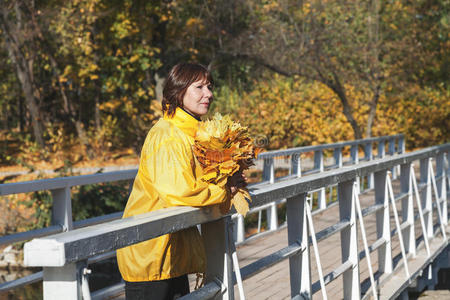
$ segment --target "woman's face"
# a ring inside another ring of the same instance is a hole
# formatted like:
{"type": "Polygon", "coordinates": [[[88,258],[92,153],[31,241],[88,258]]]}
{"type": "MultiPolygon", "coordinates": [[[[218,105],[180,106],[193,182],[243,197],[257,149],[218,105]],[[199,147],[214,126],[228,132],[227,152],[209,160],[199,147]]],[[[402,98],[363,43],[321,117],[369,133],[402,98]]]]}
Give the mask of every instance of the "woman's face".
{"type": "Polygon", "coordinates": [[[203,79],[191,84],[187,89],[183,98],[183,108],[188,112],[198,117],[205,115],[208,111],[210,103],[211,104],[213,97],[211,90],[211,84],[207,80],[203,79]]]}

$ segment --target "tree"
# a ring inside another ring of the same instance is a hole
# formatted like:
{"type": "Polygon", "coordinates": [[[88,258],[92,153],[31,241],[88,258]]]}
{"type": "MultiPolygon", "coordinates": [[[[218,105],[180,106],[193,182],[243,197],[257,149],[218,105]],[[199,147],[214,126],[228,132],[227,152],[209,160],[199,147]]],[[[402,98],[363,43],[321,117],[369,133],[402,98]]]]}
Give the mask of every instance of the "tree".
{"type": "Polygon", "coordinates": [[[353,130],[355,139],[363,138],[363,127],[362,122],[366,123],[366,137],[370,136],[378,102],[389,68],[387,64],[392,44],[380,23],[380,12],[386,9],[388,5],[375,0],[363,4],[358,1],[283,1],[248,2],[247,5],[251,7],[250,28],[229,44],[225,52],[243,60],[250,60],[267,68],[272,71],[288,76],[298,75],[311,80],[320,82],[330,88],[340,100],[343,112],[353,130]],[[364,99],[349,99],[348,88],[356,88],[366,95],[364,99]],[[356,106],[366,106],[367,114],[360,116],[355,114],[356,106]]]}
{"type": "Polygon", "coordinates": [[[37,55],[36,42],[36,34],[30,21],[34,18],[35,11],[34,8],[34,1],[5,1],[0,7],[0,24],[4,39],[4,45],[8,52],[10,58],[16,68],[17,75],[21,84],[22,90],[26,101],[26,105],[31,117],[31,123],[36,141],[42,148],[44,145],[43,134],[42,115],[38,104],[41,100],[41,95],[36,82],[33,69],[37,55]]]}

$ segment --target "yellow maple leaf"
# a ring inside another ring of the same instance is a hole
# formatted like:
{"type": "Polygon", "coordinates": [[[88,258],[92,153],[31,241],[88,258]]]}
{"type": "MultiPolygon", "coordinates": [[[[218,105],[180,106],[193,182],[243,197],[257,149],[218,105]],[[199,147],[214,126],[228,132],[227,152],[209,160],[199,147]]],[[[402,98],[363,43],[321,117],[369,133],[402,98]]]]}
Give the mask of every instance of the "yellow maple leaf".
{"type": "MultiPolygon", "coordinates": [[[[255,158],[259,150],[255,148],[253,141],[249,134],[247,127],[242,126],[238,123],[232,121],[229,115],[222,116],[217,112],[212,119],[206,121],[200,122],[195,138],[194,151],[195,155],[203,170],[204,175],[201,178],[205,181],[224,187],[228,178],[238,171],[248,169],[252,164],[248,162],[255,158]]],[[[239,213],[245,216],[249,209],[250,195],[246,189],[239,189],[231,201],[239,213]]]]}
{"type": "Polygon", "coordinates": [[[233,197],[231,201],[237,212],[243,216],[247,216],[246,215],[249,210],[249,202],[251,202],[251,198],[247,190],[242,188],[238,190],[238,191],[233,197]]]}

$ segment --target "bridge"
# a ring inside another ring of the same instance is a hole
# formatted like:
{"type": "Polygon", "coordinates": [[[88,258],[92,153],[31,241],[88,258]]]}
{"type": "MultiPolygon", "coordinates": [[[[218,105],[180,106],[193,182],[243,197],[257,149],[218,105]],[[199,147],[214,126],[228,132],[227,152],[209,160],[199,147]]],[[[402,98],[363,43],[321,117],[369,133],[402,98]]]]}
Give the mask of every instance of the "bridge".
{"type": "Polygon", "coordinates": [[[0,185],[0,195],[46,190],[51,190],[53,197],[53,225],[47,228],[0,237],[0,245],[33,239],[25,244],[25,265],[43,267],[43,271],[21,279],[1,284],[0,291],[43,280],[44,299],[103,299],[123,292],[123,283],[90,293],[88,281],[89,264],[113,256],[116,249],[165,234],[193,226],[200,226],[207,252],[208,266],[205,285],[182,299],[270,299],[334,298],[355,299],[408,297],[407,290],[435,287],[439,268],[449,267],[448,226],[448,207],[450,143],[404,154],[403,136],[393,136],[267,152],[260,155],[263,172],[263,181],[251,186],[252,204],[251,213],[267,214],[268,230],[246,238],[243,218],[235,214],[222,216],[216,207],[203,208],[181,207],[166,209],[120,220],[120,213],[72,223],[71,210],[70,187],[80,185],[134,178],[135,170],[0,185]],[[276,177],[276,168],[289,167],[289,175],[276,177]],[[286,223],[276,219],[284,207],[286,214],[286,223]],[[313,153],[312,166],[308,169],[307,153],[313,153]],[[332,159],[325,159],[330,152],[332,159]]]}

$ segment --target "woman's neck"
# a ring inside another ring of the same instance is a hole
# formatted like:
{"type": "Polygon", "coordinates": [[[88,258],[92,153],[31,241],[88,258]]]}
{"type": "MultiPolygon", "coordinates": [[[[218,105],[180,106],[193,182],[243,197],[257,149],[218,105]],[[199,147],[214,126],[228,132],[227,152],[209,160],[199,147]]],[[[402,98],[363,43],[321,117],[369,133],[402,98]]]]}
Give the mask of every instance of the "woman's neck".
{"type": "Polygon", "coordinates": [[[180,107],[183,111],[195,118],[196,120],[201,121],[201,118],[189,112],[182,107],[180,107]]]}

